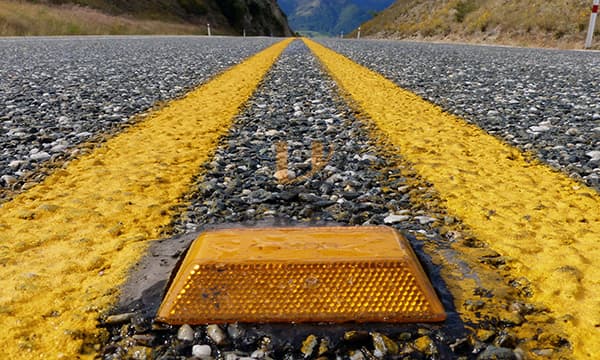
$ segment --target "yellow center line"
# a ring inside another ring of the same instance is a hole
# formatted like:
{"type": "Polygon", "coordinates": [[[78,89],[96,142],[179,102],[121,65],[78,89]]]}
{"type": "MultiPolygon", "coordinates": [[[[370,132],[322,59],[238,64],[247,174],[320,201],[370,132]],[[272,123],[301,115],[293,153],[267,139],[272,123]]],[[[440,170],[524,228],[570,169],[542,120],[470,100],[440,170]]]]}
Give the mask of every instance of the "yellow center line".
{"type": "Polygon", "coordinates": [[[0,206],[0,351],[10,359],[53,358],[76,358],[83,344],[99,334],[96,328],[98,316],[113,304],[118,290],[131,266],[142,256],[148,244],[145,240],[156,239],[171,219],[171,209],[179,203],[182,196],[189,189],[192,178],[215,149],[219,137],[227,131],[235,115],[251,95],[275,60],[291,40],[285,40],[255,55],[180,99],[149,115],[145,120],[112,139],[91,154],[71,163],[47,178],[43,183],[0,206]]]}
{"type": "Polygon", "coordinates": [[[486,242],[489,246],[513,260],[511,264],[517,274],[527,277],[535,287],[533,300],[545,304],[561,320],[572,342],[575,357],[584,358],[600,352],[600,249],[600,197],[597,192],[536,161],[529,161],[516,149],[457,117],[443,112],[440,108],[397,86],[385,78],[314,42],[306,40],[307,44],[318,57],[338,83],[382,132],[425,179],[431,182],[445,201],[447,209],[470,227],[478,238],[486,242]]]}

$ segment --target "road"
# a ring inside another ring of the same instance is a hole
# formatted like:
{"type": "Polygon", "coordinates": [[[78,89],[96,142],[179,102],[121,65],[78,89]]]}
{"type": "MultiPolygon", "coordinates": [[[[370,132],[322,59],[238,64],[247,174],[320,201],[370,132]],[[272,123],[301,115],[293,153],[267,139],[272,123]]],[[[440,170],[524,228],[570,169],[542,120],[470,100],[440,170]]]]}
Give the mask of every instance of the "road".
{"type": "Polygon", "coordinates": [[[210,344],[213,356],[235,359],[246,356],[279,358],[318,357],[300,344],[311,335],[327,347],[323,358],[447,358],[588,357],[597,351],[597,266],[595,243],[600,234],[600,199],[598,195],[600,114],[597,85],[593,81],[599,56],[593,53],[393,42],[322,40],[323,44],[368,67],[362,67],[312,42],[280,43],[261,52],[279,39],[165,38],[16,39],[0,41],[3,54],[0,80],[2,157],[2,206],[0,210],[1,318],[5,353],[13,358],[82,357],[166,359],[192,355],[193,345],[210,344]],[[256,226],[264,224],[387,224],[407,235],[445,305],[449,318],[444,324],[388,325],[231,325],[226,328],[227,344],[215,343],[214,328],[198,326],[189,342],[178,328],[152,329],[150,321],[160,296],[154,285],[166,280],[177,259],[198,230],[235,223],[256,226]],[[289,185],[277,181],[274,143],[284,140],[289,148],[289,185]],[[323,170],[302,178],[310,169],[311,145],[317,140],[332,154],[323,170]],[[124,322],[105,321],[108,314],[134,311],[124,322]],[[214,75],[254,54],[258,54],[219,76],[214,75]],[[381,346],[384,334],[397,346],[381,346]]]}

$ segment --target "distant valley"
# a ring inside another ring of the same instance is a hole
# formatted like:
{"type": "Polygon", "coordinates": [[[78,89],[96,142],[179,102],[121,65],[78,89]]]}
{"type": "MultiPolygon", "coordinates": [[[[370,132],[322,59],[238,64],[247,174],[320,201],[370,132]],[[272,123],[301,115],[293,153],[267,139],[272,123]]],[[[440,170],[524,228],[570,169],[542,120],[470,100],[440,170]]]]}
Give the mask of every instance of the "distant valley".
{"type": "Polygon", "coordinates": [[[293,30],[301,34],[310,36],[317,35],[339,36],[341,34],[347,34],[356,28],[362,23],[370,19],[375,15],[393,3],[393,0],[283,0],[278,0],[279,5],[287,15],[289,23],[293,30]]]}

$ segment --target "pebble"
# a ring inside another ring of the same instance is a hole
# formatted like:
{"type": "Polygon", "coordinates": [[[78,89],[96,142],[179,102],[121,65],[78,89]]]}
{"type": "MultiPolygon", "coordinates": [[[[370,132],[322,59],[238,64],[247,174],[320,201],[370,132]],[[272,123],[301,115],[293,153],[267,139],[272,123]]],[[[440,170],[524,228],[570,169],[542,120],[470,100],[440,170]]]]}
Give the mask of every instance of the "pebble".
{"type": "Polygon", "coordinates": [[[414,219],[418,221],[419,221],[419,223],[423,225],[433,223],[433,222],[437,221],[437,219],[432,217],[426,216],[415,216],[414,219]]]}
{"type": "Polygon", "coordinates": [[[192,348],[192,355],[196,357],[204,357],[211,356],[212,350],[210,346],[208,345],[194,345],[192,348]]]}
{"type": "Polygon", "coordinates": [[[374,351],[374,355],[379,358],[382,358],[389,354],[390,355],[397,355],[399,352],[399,348],[397,344],[385,335],[377,332],[372,332],[371,336],[373,340],[374,351]]]}
{"type": "Polygon", "coordinates": [[[554,352],[554,350],[552,349],[534,349],[533,352],[537,356],[550,358],[553,356],[554,352]]]}
{"type": "Polygon", "coordinates": [[[0,177],[0,181],[1,180],[8,186],[15,184],[17,182],[17,178],[13,176],[9,175],[4,175],[0,177]]]}
{"type": "Polygon", "coordinates": [[[236,323],[232,323],[234,324],[229,324],[227,327],[227,332],[230,338],[234,340],[236,340],[240,338],[244,335],[245,332],[243,328],[236,323]]]}
{"type": "Polygon", "coordinates": [[[182,341],[187,341],[192,342],[194,339],[194,331],[190,325],[186,324],[185,324],[181,326],[177,332],[177,338],[182,341]]]}
{"type": "Polygon", "coordinates": [[[425,355],[431,356],[435,354],[437,354],[437,349],[435,344],[429,336],[425,335],[418,338],[413,342],[415,349],[422,353],[427,354],[425,355]]]}
{"type": "Polygon", "coordinates": [[[361,351],[354,351],[349,357],[350,360],[366,360],[366,359],[364,355],[361,351]]]}
{"type": "Polygon", "coordinates": [[[410,216],[404,215],[396,215],[392,214],[387,216],[384,218],[384,223],[387,224],[393,224],[405,221],[408,221],[410,218],[410,216]]]}
{"type": "Polygon", "coordinates": [[[28,157],[32,160],[37,161],[45,161],[51,158],[51,155],[46,152],[42,152],[37,152],[29,156],[31,157],[28,157]]]}
{"type": "Polygon", "coordinates": [[[104,323],[109,324],[119,324],[123,323],[128,322],[137,314],[132,312],[131,313],[127,313],[112,315],[108,316],[104,321],[104,323]]]}
{"type": "Polygon", "coordinates": [[[492,346],[488,346],[477,358],[477,360],[518,360],[513,350],[506,348],[492,346]]]}
{"type": "Polygon", "coordinates": [[[213,324],[207,326],[207,333],[209,337],[213,340],[216,345],[222,345],[226,342],[227,338],[226,334],[223,331],[218,325],[213,324]]]}
{"type": "Polygon", "coordinates": [[[314,335],[310,334],[302,343],[301,348],[300,350],[304,358],[309,358],[314,352],[317,346],[318,342],[318,338],[314,335]]]}
{"type": "Polygon", "coordinates": [[[134,346],[129,349],[127,358],[133,360],[151,360],[152,358],[152,348],[148,347],[138,346],[134,346]]]}
{"type": "Polygon", "coordinates": [[[550,130],[552,129],[548,126],[531,126],[529,129],[534,132],[545,132],[550,130]]]}
{"type": "Polygon", "coordinates": [[[590,157],[590,161],[600,161],[600,151],[594,150],[596,151],[591,151],[586,153],[587,156],[590,157]]]}

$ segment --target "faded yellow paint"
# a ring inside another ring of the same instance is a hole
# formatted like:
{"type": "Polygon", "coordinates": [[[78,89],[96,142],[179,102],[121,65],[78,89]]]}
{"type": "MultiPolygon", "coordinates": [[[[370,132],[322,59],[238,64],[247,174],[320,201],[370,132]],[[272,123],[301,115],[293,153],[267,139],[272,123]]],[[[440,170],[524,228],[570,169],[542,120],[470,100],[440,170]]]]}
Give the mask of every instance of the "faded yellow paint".
{"type": "Polygon", "coordinates": [[[149,115],[146,119],[107,142],[97,150],[49,176],[44,182],[0,207],[0,353],[9,359],[56,358],[74,359],[83,348],[85,358],[92,358],[94,350],[85,345],[95,343],[97,318],[114,302],[119,286],[124,280],[128,270],[140,257],[148,245],[147,240],[156,239],[171,219],[171,210],[189,189],[192,178],[214,150],[221,135],[225,134],[239,109],[251,95],[267,71],[290,41],[286,40],[271,47],[229,70],[182,98],[149,115]]]}
{"type": "Polygon", "coordinates": [[[416,170],[438,190],[448,210],[470,227],[476,236],[497,251],[511,259],[515,273],[528,278],[535,287],[533,301],[545,304],[561,322],[555,326],[564,326],[570,337],[576,358],[588,358],[600,353],[600,246],[600,197],[598,193],[537,161],[528,159],[516,149],[457,117],[443,112],[440,108],[399,87],[383,77],[316,43],[306,40],[309,47],[313,50],[331,74],[364,113],[413,165],[416,170]]]}

